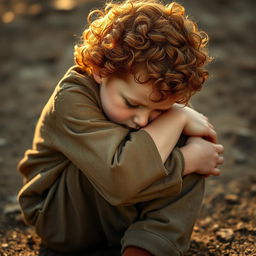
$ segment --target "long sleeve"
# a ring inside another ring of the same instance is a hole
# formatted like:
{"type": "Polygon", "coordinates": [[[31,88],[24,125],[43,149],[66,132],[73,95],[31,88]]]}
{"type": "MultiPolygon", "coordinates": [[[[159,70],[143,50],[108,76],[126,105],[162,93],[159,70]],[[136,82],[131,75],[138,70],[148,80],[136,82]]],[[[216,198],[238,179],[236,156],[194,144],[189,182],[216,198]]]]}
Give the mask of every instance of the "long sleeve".
{"type": "Polygon", "coordinates": [[[168,191],[172,190],[175,191],[179,190],[182,181],[181,174],[183,167],[183,160],[181,154],[178,149],[174,150],[172,155],[173,159],[169,159],[164,166],[162,163],[160,156],[154,143],[149,134],[142,130],[132,132],[128,129],[112,122],[107,119],[102,112],[97,102],[90,92],[83,87],[75,84],[67,83],[56,94],[54,100],[54,106],[55,128],[51,138],[52,144],[56,151],[60,151],[83,172],[99,193],[110,203],[114,205],[129,204],[145,200],[149,200],[156,196],[160,196],[163,190],[168,191]]]}

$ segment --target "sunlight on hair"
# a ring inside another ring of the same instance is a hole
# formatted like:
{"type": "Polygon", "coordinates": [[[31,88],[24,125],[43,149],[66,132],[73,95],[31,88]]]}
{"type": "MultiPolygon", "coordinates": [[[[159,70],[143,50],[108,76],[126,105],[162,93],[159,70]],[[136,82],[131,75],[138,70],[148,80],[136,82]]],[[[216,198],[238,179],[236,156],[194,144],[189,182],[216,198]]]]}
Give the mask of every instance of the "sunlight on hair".
{"type": "Polygon", "coordinates": [[[100,10],[93,10],[88,17],[88,26],[84,31],[80,41],[75,47],[74,56],[76,64],[83,70],[90,74],[93,70],[101,75],[106,77],[112,74],[120,72],[136,73],[136,66],[143,64],[147,72],[147,81],[149,81],[161,91],[163,99],[169,95],[175,96],[178,100],[177,102],[186,104],[194,93],[201,90],[203,84],[208,77],[208,72],[205,66],[211,59],[208,54],[207,48],[208,38],[207,34],[199,30],[196,23],[185,15],[185,8],[181,5],[175,2],[165,5],[161,4],[160,0],[127,0],[120,3],[106,3],[105,8],[100,10]]]}

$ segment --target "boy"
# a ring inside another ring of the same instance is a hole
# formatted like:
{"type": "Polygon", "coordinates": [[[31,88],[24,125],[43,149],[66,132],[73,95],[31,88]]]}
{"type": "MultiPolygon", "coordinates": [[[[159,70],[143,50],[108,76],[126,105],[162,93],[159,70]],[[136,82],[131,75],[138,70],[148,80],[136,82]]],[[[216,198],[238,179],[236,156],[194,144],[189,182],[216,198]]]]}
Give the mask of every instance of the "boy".
{"type": "Polygon", "coordinates": [[[203,67],[208,59],[205,49],[207,38],[198,30],[195,24],[184,16],[184,8],[176,3],[164,6],[155,0],[130,0],[119,4],[108,4],[104,11],[93,11],[88,18],[96,15],[95,19],[83,33],[83,42],[75,47],[75,57],[76,65],[69,70],[60,82],[43,110],[36,127],[32,149],[26,152],[18,167],[25,179],[25,183],[19,194],[19,200],[26,222],[34,226],[46,246],[61,252],[90,251],[100,247],[105,249],[116,248],[125,256],[148,255],[166,256],[171,255],[181,255],[188,249],[191,232],[201,205],[204,187],[204,176],[219,175],[218,165],[222,164],[223,159],[220,155],[223,151],[222,145],[216,143],[216,134],[214,128],[203,115],[182,104],[187,104],[192,94],[200,89],[208,74],[203,67]]]}

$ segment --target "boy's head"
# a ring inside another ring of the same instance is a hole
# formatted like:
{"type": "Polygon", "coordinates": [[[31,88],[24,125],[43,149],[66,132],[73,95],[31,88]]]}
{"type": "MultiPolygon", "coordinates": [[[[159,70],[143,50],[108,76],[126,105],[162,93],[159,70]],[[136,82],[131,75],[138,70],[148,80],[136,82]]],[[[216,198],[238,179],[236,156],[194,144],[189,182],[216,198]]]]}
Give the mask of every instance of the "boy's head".
{"type": "Polygon", "coordinates": [[[208,38],[206,34],[198,30],[197,25],[185,16],[184,8],[180,5],[174,2],[166,6],[162,4],[157,0],[127,0],[122,3],[108,3],[103,11],[99,10],[92,11],[88,17],[89,27],[83,33],[81,44],[75,47],[75,60],[77,65],[83,70],[91,74],[95,74],[99,77],[104,78],[113,77],[120,77],[120,74],[132,75],[137,83],[148,85],[157,93],[158,98],[154,97],[154,102],[159,102],[169,99],[178,103],[187,103],[192,95],[199,90],[209,74],[204,67],[209,59],[206,49],[208,38]]]}
{"type": "MultiPolygon", "coordinates": [[[[109,119],[117,123],[133,129],[138,129],[146,126],[147,124],[155,119],[164,112],[170,109],[175,102],[175,97],[167,97],[160,101],[159,100],[159,95],[158,91],[154,90],[153,86],[150,82],[142,85],[135,80],[133,74],[116,75],[112,75],[105,77],[101,77],[93,73],[94,78],[100,85],[100,97],[103,111],[109,119]]],[[[139,74],[142,76],[145,74],[141,73],[139,74]]]]}

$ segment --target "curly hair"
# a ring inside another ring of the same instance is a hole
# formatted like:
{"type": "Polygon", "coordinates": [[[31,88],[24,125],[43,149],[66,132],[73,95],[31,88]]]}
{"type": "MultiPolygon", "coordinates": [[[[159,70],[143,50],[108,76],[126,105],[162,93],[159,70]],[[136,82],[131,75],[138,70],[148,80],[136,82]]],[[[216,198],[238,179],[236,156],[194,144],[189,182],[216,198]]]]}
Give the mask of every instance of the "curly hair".
{"type": "Polygon", "coordinates": [[[88,17],[88,21],[89,27],[83,32],[81,43],[76,45],[74,54],[75,58],[75,63],[84,71],[90,74],[94,71],[101,76],[105,77],[116,74],[127,73],[133,74],[137,82],[142,83],[151,82],[159,91],[161,96],[160,101],[170,95],[178,99],[177,103],[187,104],[190,98],[195,92],[200,90],[203,84],[208,77],[208,72],[204,67],[210,60],[207,51],[208,35],[204,32],[198,30],[197,24],[185,16],[185,10],[183,6],[175,2],[165,5],[161,4],[158,0],[127,0],[122,3],[107,3],[104,10],[95,10],[90,13],[88,17]],[[139,67],[146,71],[146,78],[142,81],[138,75],[139,67]]]}

